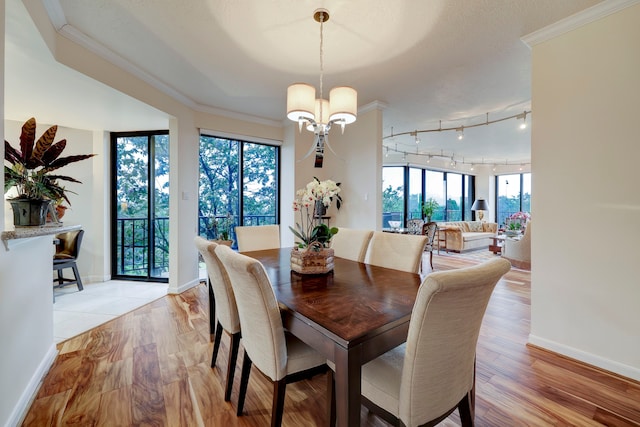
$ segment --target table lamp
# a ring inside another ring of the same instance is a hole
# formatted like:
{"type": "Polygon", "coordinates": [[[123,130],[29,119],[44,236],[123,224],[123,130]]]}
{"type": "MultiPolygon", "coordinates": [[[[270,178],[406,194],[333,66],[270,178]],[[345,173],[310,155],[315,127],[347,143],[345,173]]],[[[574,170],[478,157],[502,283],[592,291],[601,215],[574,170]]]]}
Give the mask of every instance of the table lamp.
{"type": "Polygon", "coordinates": [[[475,200],[471,208],[472,211],[477,211],[478,217],[479,220],[482,221],[484,216],[484,212],[483,211],[489,210],[489,206],[486,200],[481,198],[475,200]]]}

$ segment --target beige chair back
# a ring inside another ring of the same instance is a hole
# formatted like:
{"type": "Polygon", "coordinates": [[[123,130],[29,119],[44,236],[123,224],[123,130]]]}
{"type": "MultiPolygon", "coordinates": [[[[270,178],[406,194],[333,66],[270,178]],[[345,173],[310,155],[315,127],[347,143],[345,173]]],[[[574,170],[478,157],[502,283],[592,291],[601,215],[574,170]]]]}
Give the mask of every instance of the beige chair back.
{"type": "Polygon", "coordinates": [[[262,250],[280,248],[280,232],[279,225],[265,225],[263,226],[239,226],[235,227],[238,251],[243,252],[262,250]]]}
{"type": "Polygon", "coordinates": [[[215,252],[228,273],[233,289],[236,300],[242,331],[242,340],[245,350],[256,367],[273,381],[277,381],[285,377],[287,373],[287,350],[283,326],[277,301],[269,279],[262,264],[257,260],[235,252],[228,247],[221,245],[217,245],[215,252]]]}
{"type": "Polygon", "coordinates": [[[240,331],[240,323],[234,295],[229,278],[228,274],[215,253],[215,249],[218,245],[214,242],[203,239],[202,237],[196,236],[194,242],[206,265],[207,272],[213,291],[215,303],[216,313],[219,323],[228,333],[233,334],[240,331]]]}
{"type": "Polygon", "coordinates": [[[445,413],[452,408],[473,388],[476,346],[483,317],[494,287],[501,277],[510,270],[510,263],[503,259],[495,259],[473,267],[432,273],[426,277],[418,291],[410,322],[401,381],[399,400],[399,418],[408,426],[421,425],[445,413]]]}
{"type": "Polygon", "coordinates": [[[365,261],[370,264],[393,269],[415,273],[419,273],[420,269],[423,251],[427,242],[427,237],[422,235],[409,235],[377,231],[373,233],[365,261]]]}
{"type": "Polygon", "coordinates": [[[363,230],[340,227],[338,232],[331,240],[331,246],[334,250],[334,255],[337,257],[343,258],[359,262],[364,262],[369,243],[373,234],[373,230],[363,230]]]}

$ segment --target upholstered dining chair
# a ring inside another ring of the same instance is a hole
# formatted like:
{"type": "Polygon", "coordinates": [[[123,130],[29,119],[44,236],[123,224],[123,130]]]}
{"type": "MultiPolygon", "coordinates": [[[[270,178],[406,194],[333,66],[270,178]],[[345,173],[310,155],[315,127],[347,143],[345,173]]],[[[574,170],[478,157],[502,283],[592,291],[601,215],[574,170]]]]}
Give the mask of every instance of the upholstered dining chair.
{"type": "Polygon", "coordinates": [[[262,226],[236,226],[235,228],[238,250],[238,251],[242,252],[280,248],[280,230],[279,225],[264,225],[262,226]]]}
{"type": "Polygon", "coordinates": [[[72,284],[76,284],[79,291],[83,291],[83,284],[77,266],[77,262],[84,233],[84,229],[55,234],[57,241],[55,253],[53,257],[53,270],[57,272],[57,278],[54,279],[54,287],[61,287],[72,284]],[[73,279],[64,277],[63,270],[71,267],[74,277],[73,279]]]}
{"type": "Polygon", "coordinates": [[[407,233],[409,234],[418,235],[423,234],[423,229],[424,221],[421,219],[411,219],[407,221],[407,233]]]}
{"type": "Polygon", "coordinates": [[[235,370],[241,335],[240,324],[235,298],[228,275],[215,253],[216,243],[206,240],[196,235],[194,242],[206,265],[210,288],[213,292],[217,325],[215,329],[214,345],[210,367],[215,368],[217,356],[220,346],[223,329],[230,337],[229,354],[227,368],[224,400],[229,402],[231,395],[235,370]]]}
{"type": "Polygon", "coordinates": [[[421,235],[412,235],[382,232],[374,232],[366,255],[365,262],[373,265],[415,273],[420,273],[421,262],[423,251],[427,242],[427,236],[421,235]]]}
{"type": "Polygon", "coordinates": [[[333,236],[331,240],[331,248],[333,248],[335,256],[359,262],[364,262],[365,257],[369,243],[373,234],[373,230],[363,230],[340,227],[338,233],[333,236]]]}
{"type": "Polygon", "coordinates": [[[225,246],[219,245],[215,252],[228,273],[236,299],[242,332],[242,339],[244,354],[237,410],[237,416],[242,415],[249,377],[252,365],[273,382],[272,426],[280,426],[282,422],[286,384],[310,377],[327,371],[326,358],[286,331],[283,326],[279,306],[269,279],[263,265],[257,260],[236,252],[225,246]]]}
{"type": "Polygon", "coordinates": [[[411,316],[407,342],[362,366],[362,401],[365,406],[393,425],[414,426],[432,426],[443,420],[458,408],[462,426],[472,426],[474,415],[475,352],[481,324],[490,297],[497,282],[510,268],[509,262],[503,259],[493,259],[482,264],[466,268],[432,273],[426,277],[419,289],[411,316]]]}
{"type": "Polygon", "coordinates": [[[423,224],[422,230],[422,234],[427,237],[427,242],[424,250],[430,253],[430,264],[432,270],[433,268],[433,258],[434,242],[437,229],[437,223],[432,221],[423,224]]]}

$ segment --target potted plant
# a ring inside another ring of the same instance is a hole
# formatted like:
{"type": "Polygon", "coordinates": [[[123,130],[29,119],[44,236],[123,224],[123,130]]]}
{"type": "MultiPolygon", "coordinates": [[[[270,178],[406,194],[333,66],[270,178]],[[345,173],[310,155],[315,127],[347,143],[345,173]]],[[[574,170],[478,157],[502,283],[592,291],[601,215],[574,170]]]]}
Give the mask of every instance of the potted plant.
{"type": "Polygon", "coordinates": [[[297,239],[296,246],[291,252],[291,270],[301,274],[324,274],[333,270],[334,251],[330,247],[330,242],[333,236],[338,232],[338,228],[328,226],[322,222],[321,217],[318,213],[318,205],[328,207],[334,197],[340,201],[339,195],[340,189],[336,183],[330,180],[320,181],[315,177],[304,189],[296,191],[297,197],[293,204],[294,211],[300,213],[300,222],[296,222],[296,228],[289,227],[297,239]]]}
{"type": "Polygon", "coordinates": [[[428,198],[422,205],[422,210],[425,221],[426,222],[431,222],[431,219],[435,212],[439,207],[439,205],[437,201],[433,198],[428,198]]]}
{"type": "Polygon", "coordinates": [[[214,240],[219,244],[227,245],[232,247],[233,241],[230,237],[230,229],[233,223],[233,219],[231,213],[228,213],[225,218],[219,220],[215,218],[213,226],[215,238],[214,240]]]}
{"type": "Polygon", "coordinates": [[[66,193],[71,191],[62,186],[59,181],[82,183],[72,177],[51,173],[71,163],[83,160],[94,156],[96,154],[75,155],[60,157],[66,146],[66,139],[53,143],[57,130],[57,125],[52,126],[35,141],[36,123],[35,118],[31,118],[22,125],[19,149],[13,147],[9,142],[5,140],[5,160],[10,166],[4,165],[4,189],[5,193],[14,186],[18,195],[10,200],[14,214],[14,225],[19,226],[41,226],[45,224],[47,210],[52,202],[64,200],[71,205],[66,193]]]}

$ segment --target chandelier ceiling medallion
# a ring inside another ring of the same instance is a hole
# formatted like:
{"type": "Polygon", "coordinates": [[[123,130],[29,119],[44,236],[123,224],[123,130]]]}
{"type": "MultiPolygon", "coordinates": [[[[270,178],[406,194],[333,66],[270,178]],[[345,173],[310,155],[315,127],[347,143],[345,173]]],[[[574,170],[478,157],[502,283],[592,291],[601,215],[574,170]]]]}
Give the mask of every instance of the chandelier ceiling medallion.
{"type": "Polygon", "coordinates": [[[315,150],[315,167],[322,168],[325,144],[334,155],[336,154],[329,145],[328,134],[333,124],[340,124],[343,133],[345,125],[356,121],[357,113],[357,91],[353,88],[344,86],[331,89],[328,100],[323,98],[323,73],[324,69],[323,56],[323,24],[329,20],[329,12],[325,9],[316,9],[313,16],[315,20],[320,23],[320,61],[319,98],[316,98],[316,90],[314,86],[304,83],[296,83],[289,86],[287,90],[287,118],[298,123],[300,132],[304,126],[315,134],[314,143],[303,159],[308,157],[315,150]]]}

